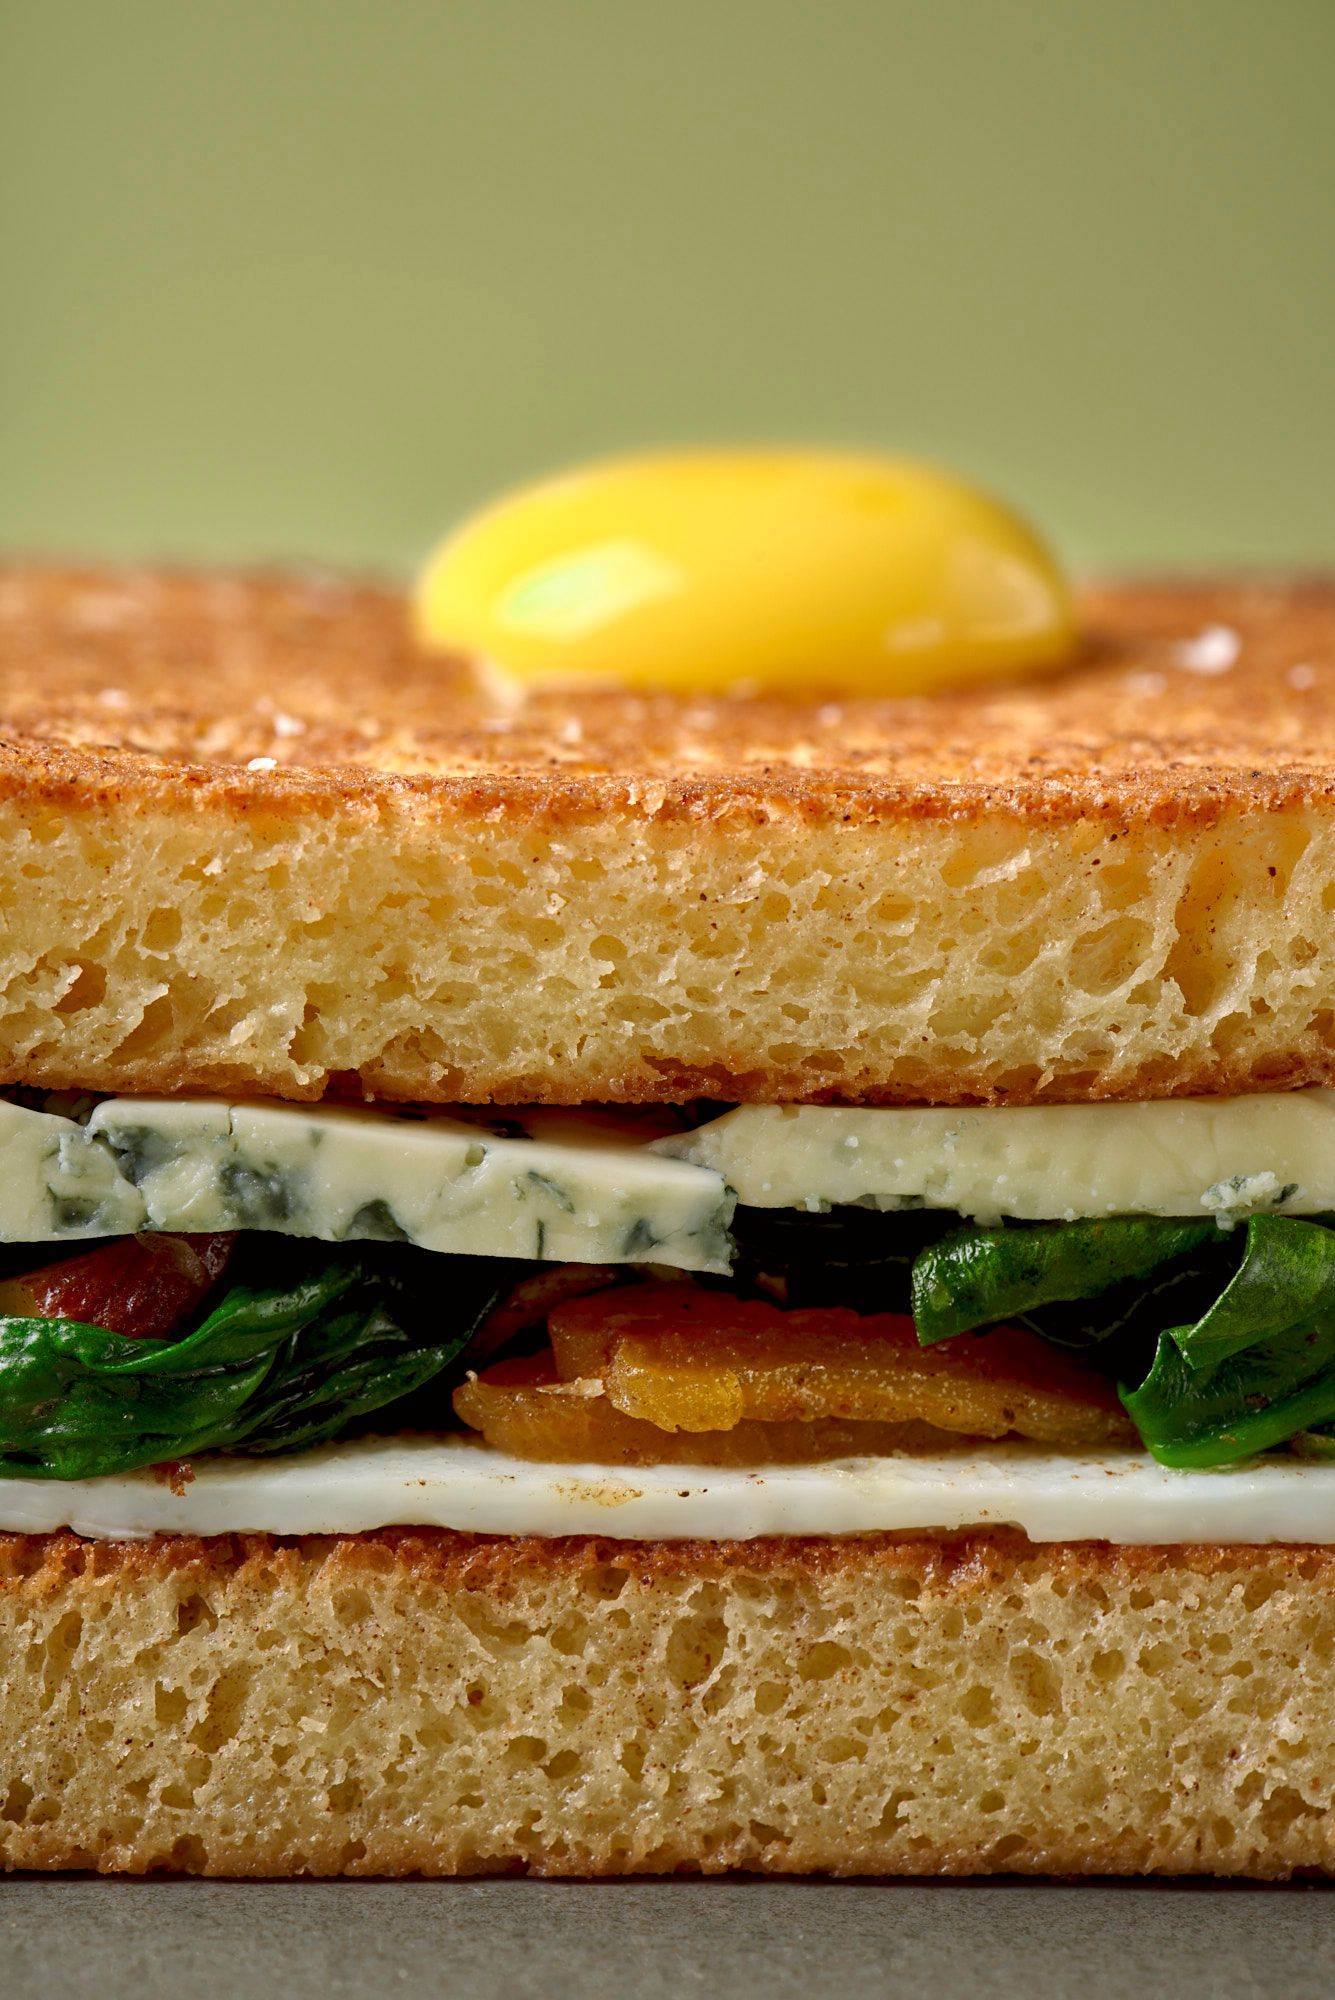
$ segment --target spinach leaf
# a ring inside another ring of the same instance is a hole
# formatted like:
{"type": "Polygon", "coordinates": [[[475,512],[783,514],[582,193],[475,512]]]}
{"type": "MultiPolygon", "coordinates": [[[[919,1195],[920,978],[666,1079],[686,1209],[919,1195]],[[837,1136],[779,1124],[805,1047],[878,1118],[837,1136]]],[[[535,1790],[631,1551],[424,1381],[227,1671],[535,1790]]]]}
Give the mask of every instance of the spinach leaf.
{"type": "Polygon", "coordinates": [[[1334,1317],[1318,1331],[1304,1326],[1203,1374],[1190,1368],[1172,1331],[1161,1336],[1151,1371],[1138,1390],[1121,1389],[1122,1400],[1149,1450],[1160,1462],[1173,1467],[1209,1467],[1235,1462],[1335,1420],[1335,1321],[1334,1317]]]}
{"type": "Polygon", "coordinates": [[[515,1282],[512,1260],[458,1259],[449,1300],[430,1303],[409,1283],[360,1258],[328,1261],[281,1287],[233,1286],[195,1331],[171,1342],[137,1340],[74,1321],[0,1316],[0,1476],[86,1478],[223,1448],[258,1453],[295,1450],[334,1437],[359,1418],[409,1395],[439,1374],[463,1348],[481,1319],[515,1282]]]}
{"type": "Polygon", "coordinates": [[[1335,1231],[1327,1223],[1263,1214],[1251,1217],[1244,1230],[1222,1233],[1213,1222],[1134,1217],[985,1229],[964,1227],[923,1250],[913,1268],[913,1299],[920,1340],[926,1344],[1001,1321],[1019,1322],[1059,1345],[1084,1347],[1098,1364],[1122,1376],[1121,1397],[1147,1448],[1164,1464],[1185,1467],[1221,1466],[1302,1436],[1301,1450],[1335,1456],[1335,1231]]]}
{"type": "MultiPolygon", "coordinates": [[[[927,1345],[982,1326],[1019,1318],[1046,1335],[1048,1328],[1033,1315],[1054,1304],[1102,1297],[1133,1281],[1141,1298],[1148,1275],[1226,1241],[1214,1221],[1130,1216],[1091,1220],[958,1229],[921,1253],[912,1268],[912,1305],[921,1344],[927,1345]]],[[[1064,1345],[1093,1344],[1124,1322],[1134,1302],[1118,1298],[1116,1315],[1093,1311],[1049,1335],[1064,1345]]]]}
{"type": "MultiPolygon", "coordinates": [[[[1244,1258],[1231,1282],[1195,1324],[1169,1328],[1160,1335],[1150,1370],[1137,1389],[1122,1388],[1122,1399],[1152,1453],[1164,1464],[1195,1468],[1229,1463],[1335,1422],[1335,1231],[1318,1223],[1261,1215],[1248,1221],[1244,1258]]],[[[1330,1441],[1317,1436],[1308,1448],[1324,1453],[1330,1441]]]]}
{"type": "Polygon", "coordinates": [[[1246,1225],[1244,1254],[1235,1274],[1211,1305],[1190,1325],[1175,1328],[1172,1334],[1188,1363],[1196,1370],[1207,1369],[1302,1324],[1314,1323],[1335,1310],[1335,1232],[1321,1223],[1260,1213],[1251,1217],[1246,1225]]]}

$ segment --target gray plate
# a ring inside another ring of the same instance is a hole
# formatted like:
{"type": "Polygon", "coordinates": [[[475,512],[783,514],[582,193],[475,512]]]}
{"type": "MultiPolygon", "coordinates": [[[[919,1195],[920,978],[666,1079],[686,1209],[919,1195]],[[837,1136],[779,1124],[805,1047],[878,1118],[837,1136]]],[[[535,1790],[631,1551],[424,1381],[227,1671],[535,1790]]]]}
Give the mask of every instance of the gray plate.
{"type": "Polygon", "coordinates": [[[685,2000],[702,1993],[724,2000],[898,2000],[1150,2000],[1150,1996],[1315,2000],[1332,1992],[1335,1899],[1325,1889],[1133,1884],[664,1882],[599,1885],[528,1882],[265,1884],[28,1879],[0,1880],[0,1991],[36,2000],[362,2000],[685,2000]]]}

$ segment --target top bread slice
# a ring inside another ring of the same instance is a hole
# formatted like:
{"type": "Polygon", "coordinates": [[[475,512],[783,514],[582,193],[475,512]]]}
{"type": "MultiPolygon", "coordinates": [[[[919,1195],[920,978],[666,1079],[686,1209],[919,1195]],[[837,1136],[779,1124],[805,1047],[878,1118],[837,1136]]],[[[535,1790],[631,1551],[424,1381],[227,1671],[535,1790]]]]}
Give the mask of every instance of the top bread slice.
{"type": "Polygon", "coordinates": [[[909,701],[646,697],[606,693],[497,705],[458,663],[417,652],[399,593],[318,576],[242,576],[10,567],[0,579],[0,1082],[112,1091],[229,1091],[305,1098],[354,1093],[424,1101],[790,1100],[1016,1102],[1233,1092],[1335,1079],[1335,579],[1140,584],[1086,595],[1086,654],[1070,671],[1008,686],[909,701]]]}

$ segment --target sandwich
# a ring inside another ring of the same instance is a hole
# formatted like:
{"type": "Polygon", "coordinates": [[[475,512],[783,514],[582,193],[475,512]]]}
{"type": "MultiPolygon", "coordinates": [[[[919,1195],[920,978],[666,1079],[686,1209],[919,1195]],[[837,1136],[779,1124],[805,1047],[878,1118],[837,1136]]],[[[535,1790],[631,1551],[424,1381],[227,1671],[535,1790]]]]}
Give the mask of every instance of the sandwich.
{"type": "Polygon", "coordinates": [[[756,1872],[1291,1875],[1335,1869],[1335,591],[1319,581],[1149,583],[1086,593],[1081,657],[1064,671],[907,699],[545,688],[518,705],[419,643],[399,592],[328,577],[15,568],[0,573],[0,1849],[7,1867],[247,1875],[756,1872]]]}

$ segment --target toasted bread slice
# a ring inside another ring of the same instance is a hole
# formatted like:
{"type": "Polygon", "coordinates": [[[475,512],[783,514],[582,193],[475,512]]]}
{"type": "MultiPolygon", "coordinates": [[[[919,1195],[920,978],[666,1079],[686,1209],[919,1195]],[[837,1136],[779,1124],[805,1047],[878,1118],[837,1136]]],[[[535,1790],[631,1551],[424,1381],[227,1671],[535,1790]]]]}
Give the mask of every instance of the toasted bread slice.
{"type": "Polygon", "coordinates": [[[510,710],[487,700],[460,664],[416,652],[399,595],[335,580],[13,569],[0,573],[0,1080],[121,1091],[234,1089],[304,1098],[346,1089],[422,1101],[741,1100],[1026,1101],[1241,1091],[1335,1078],[1335,581],[1138,585],[1088,595],[1086,658],[1069,672],[1024,684],[908,702],[545,696],[510,710]]]}
{"type": "Polygon", "coordinates": [[[240,1875],[445,1875],[523,1869],[553,1875],[757,1869],[770,1873],[1335,1873],[1331,1788],[1335,1743],[1335,1553],[1280,1547],[1150,1549],[1031,1545],[1016,1533],[714,1543],[512,1539],[408,1531],[292,1542],[227,1537],[106,1545],[60,1535],[0,1539],[0,1867],[240,1875]]]}

